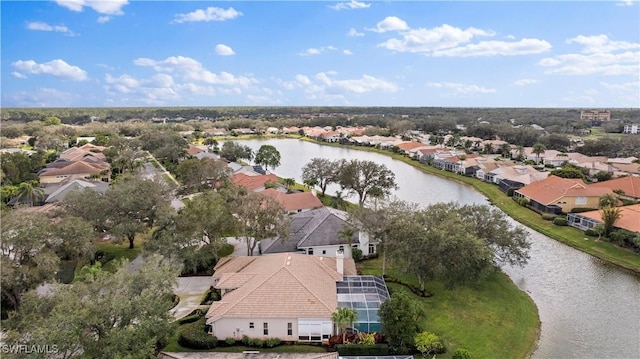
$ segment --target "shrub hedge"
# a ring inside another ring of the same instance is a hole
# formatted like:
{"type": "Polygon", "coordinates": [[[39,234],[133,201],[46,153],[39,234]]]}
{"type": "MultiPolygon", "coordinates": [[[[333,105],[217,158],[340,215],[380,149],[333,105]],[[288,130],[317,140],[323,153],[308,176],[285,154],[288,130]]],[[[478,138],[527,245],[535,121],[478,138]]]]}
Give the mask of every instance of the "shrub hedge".
{"type": "Polygon", "coordinates": [[[556,217],[553,221],[554,224],[558,226],[567,226],[568,224],[568,222],[566,218],[562,217],[556,217]]]}
{"type": "Polygon", "coordinates": [[[360,344],[339,344],[335,346],[336,351],[342,356],[380,356],[389,355],[389,349],[387,344],[362,345],[360,344]]]}
{"type": "Polygon", "coordinates": [[[452,359],[471,359],[473,358],[471,354],[468,350],[464,349],[458,349],[454,351],[452,355],[452,359]]]}
{"type": "Polygon", "coordinates": [[[212,349],[216,347],[218,343],[218,341],[216,337],[206,332],[206,318],[204,317],[194,322],[183,325],[179,328],[179,333],[178,342],[181,346],[192,349],[212,349]]]}

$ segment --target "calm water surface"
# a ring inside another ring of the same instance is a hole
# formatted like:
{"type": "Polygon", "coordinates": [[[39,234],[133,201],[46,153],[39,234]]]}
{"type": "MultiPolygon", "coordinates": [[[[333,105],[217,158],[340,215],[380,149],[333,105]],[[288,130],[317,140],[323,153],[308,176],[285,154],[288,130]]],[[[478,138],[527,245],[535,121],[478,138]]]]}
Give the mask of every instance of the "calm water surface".
{"type": "MultiPolygon", "coordinates": [[[[503,268],[517,286],[528,293],[537,305],[542,323],[540,341],[532,358],[640,358],[640,278],[549,238],[531,230],[531,261],[523,268],[503,268]]],[[[281,154],[281,165],[274,172],[282,177],[292,177],[301,183],[302,167],[314,157],[333,159],[355,159],[370,160],[384,164],[395,173],[399,189],[393,194],[403,200],[423,205],[453,201],[465,204],[487,204],[486,198],[472,188],[455,182],[424,173],[404,163],[379,154],[338,147],[325,146],[293,139],[271,139],[267,140],[246,140],[240,141],[256,150],[265,143],[275,146],[281,154]]],[[[334,194],[340,187],[334,186],[327,190],[327,194],[334,194]]],[[[349,198],[357,203],[357,197],[349,198]]]]}

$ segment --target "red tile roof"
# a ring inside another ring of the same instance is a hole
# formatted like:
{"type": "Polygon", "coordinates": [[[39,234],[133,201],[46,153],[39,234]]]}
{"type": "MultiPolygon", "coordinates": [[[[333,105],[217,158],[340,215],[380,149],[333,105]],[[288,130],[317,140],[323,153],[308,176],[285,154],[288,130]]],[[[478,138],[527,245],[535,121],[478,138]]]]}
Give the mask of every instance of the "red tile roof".
{"type": "Polygon", "coordinates": [[[187,150],[187,153],[191,155],[194,155],[199,153],[204,152],[203,150],[195,146],[191,145],[187,150]]]}
{"type": "MultiPolygon", "coordinates": [[[[621,214],[621,218],[615,223],[615,227],[620,228],[634,232],[640,232],[640,204],[634,205],[619,207],[621,214]]],[[[585,217],[590,218],[599,222],[602,222],[602,216],[599,210],[584,212],[578,215],[585,217]]]]}
{"type": "Polygon", "coordinates": [[[104,167],[82,161],[78,161],[62,168],[57,168],[46,171],[41,173],[39,177],[46,177],[64,175],[87,174],[96,174],[100,172],[106,168],[104,167]]]}
{"type": "Polygon", "coordinates": [[[243,187],[249,190],[253,191],[259,188],[264,186],[266,182],[278,182],[278,177],[274,174],[251,176],[242,173],[237,173],[230,177],[231,180],[234,185],[243,187]]]}
{"type": "MultiPolygon", "coordinates": [[[[582,179],[568,179],[555,176],[552,175],[545,179],[526,186],[516,191],[517,192],[542,204],[547,205],[553,203],[558,199],[566,196],[568,191],[573,188],[578,189],[586,189],[587,186],[582,179]]],[[[577,192],[572,191],[572,195],[577,192]]]]}
{"type": "Polygon", "coordinates": [[[282,204],[286,212],[318,208],[323,206],[322,202],[310,192],[286,193],[281,192],[274,189],[267,189],[259,193],[273,198],[282,204]]]}
{"type": "Polygon", "coordinates": [[[397,147],[405,151],[406,151],[419,147],[427,146],[423,143],[417,142],[402,142],[397,145],[397,147]]]}
{"type": "Polygon", "coordinates": [[[602,187],[607,188],[613,190],[622,190],[625,196],[636,198],[640,198],[640,177],[628,176],[601,182],[598,182],[590,185],[590,187],[602,187]]]}

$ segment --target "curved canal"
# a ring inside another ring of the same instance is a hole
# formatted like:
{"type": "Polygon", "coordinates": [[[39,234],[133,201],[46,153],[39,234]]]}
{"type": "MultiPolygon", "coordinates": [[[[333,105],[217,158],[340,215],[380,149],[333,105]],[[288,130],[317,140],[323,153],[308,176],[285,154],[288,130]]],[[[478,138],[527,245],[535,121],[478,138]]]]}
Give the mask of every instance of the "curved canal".
{"type": "MultiPolygon", "coordinates": [[[[531,259],[524,268],[504,267],[503,269],[520,289],[527,292],[537,305],[542,324],[539,344],[532,358],[640,358],[640,278],[547,237],[530,229],[532,246],[530,252],[531,259]]],[[[395,173],[399,188],[394,194],[400,199],[422,205],[453,201],[465,204],[487,204],[486,198],[470,187],[423,172],[405,163],[377,153],[359,151],[342,147],[325,146],[294,139],[256,139],[239,141],[257,151],[260,146],[266,144],[275,146],[281,154],[281,165],[274,172],[282,177],[295,179],[301,183],[302,167],[313,158],[369,160],[384,164],[395,173]]],[[[339,188],[335,186],[328,189],[327,193],[333,195],[339,188]]]]}

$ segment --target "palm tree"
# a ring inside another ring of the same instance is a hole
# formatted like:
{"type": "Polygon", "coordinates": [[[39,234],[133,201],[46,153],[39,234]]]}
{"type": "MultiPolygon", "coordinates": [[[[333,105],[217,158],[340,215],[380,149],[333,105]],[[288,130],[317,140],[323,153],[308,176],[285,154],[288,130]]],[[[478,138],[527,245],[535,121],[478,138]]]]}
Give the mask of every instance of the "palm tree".
{"type": "Polygon", "coordinates": [[[544,153],[546,149],[544,145],[540,143],[537,143],[533,145],[532,152],[534,154],[536,154],[537,158],[537,162],[535,163],[539,163],[540,157],[540,155],[544,153]]]}
{"type": "Polygon", "coordinates": [[[611,194],[606,194],[599,198],[599,208],[610,207],[616,207],[617,203],[617,200],[615,196],[611,194]]]}
{"type": "Polygon", "coordinates": [[[336,191],[335,195],[332,200],[331,207],[338,209],[343,210],[346,208],[346,202],[343,196],[343,191],[336,191]]]}
{"type": "Polygon", "coordinates": [[[510,158],[511,156],[511,147],[508,143],[504,143],[501,147],[501,151],[502,157],[506,158],[510,158]]]}
{"type": "Polygon", "coordinates": [[[295,179],[293,178],[284,178],[282,181],[285,186],[286,186],[288,191],[291,192],[292,187],[295,185],[295,179]]]}
{"type": "Polygon", "coordinates": [[[601,214],[601,218],[603,223],[604,228],[604,232],[605,238],[609,236],[615,224],[622,216],[620,209],[618,207],[610,206],[606,206],[600,209],[601,214]]]}
{"type": "Polygon", "coordinates": [[[358,312],[354,309],[341,307],[336,309],[331,316],[331,320],[333,321],[337,328],[339,328],[342,335],[342,342],[345,343],[346,337],[346,329],[352,325],[356,321],[358,317],[358,312]]]}
{"type": "Polygon", "coordinates": [[[44,190],[41,188],[33,185],[32,182],[24,182],[19,185],[17,192],[17,199],[18,201],[22,199],[26,200],[29,204],[31,206],[35,205],[38,201],[44,199],[44,190]]]}
{"type": "Polygon", "coordinates": [[[356,232],[356,230],[352,227],[348,225],[346,225],[338,232],[338,236],[340,239],[344,239],[348,242],[349,254],[350,252],[353,259],[352,250],[353,237],[356,232]]]}
{"type": "Polygon", "coordinates": [[[491,143],[486,143],[484,146],[484,152],[487,154],[491,154],[493,149],[491,143]]]}

